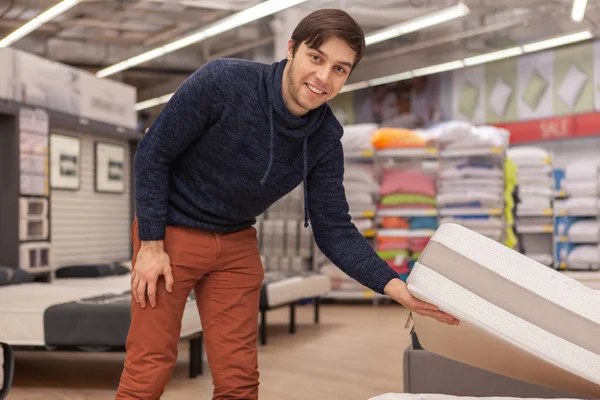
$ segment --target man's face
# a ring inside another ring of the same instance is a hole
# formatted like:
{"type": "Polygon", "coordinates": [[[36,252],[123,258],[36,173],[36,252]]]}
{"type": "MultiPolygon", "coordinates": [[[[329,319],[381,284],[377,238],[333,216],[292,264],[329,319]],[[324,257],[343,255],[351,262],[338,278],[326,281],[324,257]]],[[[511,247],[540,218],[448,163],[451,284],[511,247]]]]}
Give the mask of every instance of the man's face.
{"type": "Polygon", "coordinates": [[[292,114],[301,116],[312,110],[317,108],[337,95],[345,83],[350,73],[356,57],[355,51],[344,41],[336,37],[329,37],[318,49],[310,48],[304,43],[300,44],[294,57],[292,56],[293,40],[288,43],[288,62],[283,84],[283,94],[286,105],[292,114]]]}

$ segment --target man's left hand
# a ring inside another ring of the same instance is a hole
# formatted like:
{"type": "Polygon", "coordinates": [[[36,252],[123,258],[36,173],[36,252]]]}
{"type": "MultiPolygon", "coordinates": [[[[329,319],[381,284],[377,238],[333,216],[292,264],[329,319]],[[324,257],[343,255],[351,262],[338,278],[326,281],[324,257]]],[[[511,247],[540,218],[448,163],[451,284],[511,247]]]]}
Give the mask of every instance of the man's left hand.
{"type": "Polygon", "coordinates": [[[458,325],[459,321],[452,316],[444,312],[440,311],[438,307],[429,303],[420,300],[415,297],[409,292],[406,284],[399,279],[393,279],[384,287],[384,293],[402,305],[406,308],[419,315],[433,318],[441,322],[451,325],[458,325]]]}

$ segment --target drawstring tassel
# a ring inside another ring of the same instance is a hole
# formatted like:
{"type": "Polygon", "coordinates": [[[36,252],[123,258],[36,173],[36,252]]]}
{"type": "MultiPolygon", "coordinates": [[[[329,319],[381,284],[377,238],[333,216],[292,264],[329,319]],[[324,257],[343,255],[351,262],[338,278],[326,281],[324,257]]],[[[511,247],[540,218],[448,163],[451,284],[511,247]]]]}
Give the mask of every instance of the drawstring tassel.
{"type": "Polygon", "coordinates": [[[305,222],[304,226],[305,228],[309,226],[308,221],[308,204],[307,181],[307,139],[306,137],[303,144],[303,148],[304,174],[303,184],[304,188],[304,204],[305,222]]]}

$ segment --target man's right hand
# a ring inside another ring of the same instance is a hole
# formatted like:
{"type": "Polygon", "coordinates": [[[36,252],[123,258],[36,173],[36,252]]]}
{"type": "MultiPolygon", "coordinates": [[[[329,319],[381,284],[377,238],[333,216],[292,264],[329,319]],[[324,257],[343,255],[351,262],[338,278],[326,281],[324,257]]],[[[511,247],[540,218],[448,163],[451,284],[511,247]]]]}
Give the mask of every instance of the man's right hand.
{"type": "Polygon", "coordinates": [[[143,241],[136,257],[135,267],[133,267],[131,289],[135,299],[144,309],[146,306],[146,295],[148,296],[148,300],[151,307],[156,307],[156,288],[159,275],[165,275],[165,285],[167,292],[172,292],[173,280],[172,271],[170,263],[170,258],[164,250],[163,241],[151,241],[149,242],[143,241]]]}

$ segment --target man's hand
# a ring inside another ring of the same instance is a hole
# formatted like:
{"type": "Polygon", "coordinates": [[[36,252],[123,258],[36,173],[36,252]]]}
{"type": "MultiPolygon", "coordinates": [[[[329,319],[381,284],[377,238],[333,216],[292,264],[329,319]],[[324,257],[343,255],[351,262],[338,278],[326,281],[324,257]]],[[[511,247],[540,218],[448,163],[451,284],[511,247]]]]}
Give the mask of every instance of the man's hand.
{"type": "Polygon", "coordinates": [[[452,316],[439,310],[436,306],[422,301],[413,296],[409,291],[405,283],[399,279],[393,279],[384,287],[384,292],[393,299],[404,306],[406,308],[422,316],[425,316],[433,318],[441,322],[451,325],[458,325],[459,321],[452,316]]]}
{"type": "Polygon", "coordinates": [[[173,279],[169,256],[164,252],[163,241],[158,242],[143,242],[136,258],[135,268],[133,268],[131,289],[136,302],[141,304],[142,308],[146,308],[146,293],[151,307],[156,307],[156,286],[159,275],[164,275],[165,279],[165,285],[167,292],[172,292],[173,279]]]}

